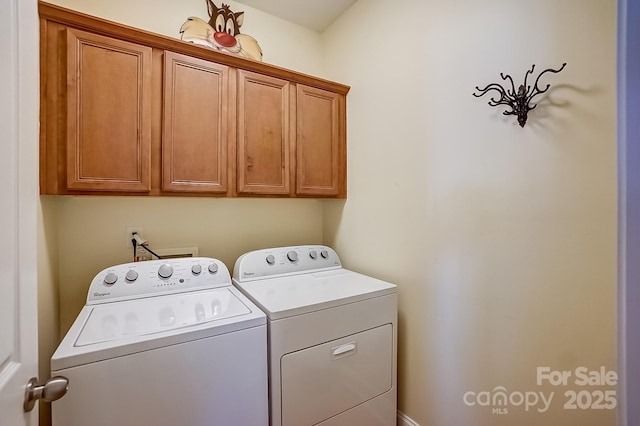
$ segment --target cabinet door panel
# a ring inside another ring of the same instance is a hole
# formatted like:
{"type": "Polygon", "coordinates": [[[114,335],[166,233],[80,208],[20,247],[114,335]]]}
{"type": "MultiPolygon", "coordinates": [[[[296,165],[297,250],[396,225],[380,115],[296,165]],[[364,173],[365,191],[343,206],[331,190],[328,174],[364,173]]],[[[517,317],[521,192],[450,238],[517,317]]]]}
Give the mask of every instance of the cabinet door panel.
{"type": "Polygon", "coordinates": [[[163,191],[227,193],[227,146],[229,142],[228,123],[228,104],[229,70],[226,66],[170,52],[165,52],[164,97],[162,152],[162,187],[163,191]]]}
{"type": "Polygon", "coordinates": [[[238,119],[237,136],[238,140],[237,153],[238,158],[237,177],[237,190],[239,194],[290,194],[290,138],[289,123],[290,117],[289,82],[284,80],[246,71],[238,70],[238,119]]]}
{"type": "Polygon", "coordinates": [[[298,84],[297,88],[296,165],[296,193],[301,195],[338,196],[340,192],[340,172],[343,159],[339,119],[340,115],[340,95],[327,91],[298,84]]]}
{"type": "Polygon", "coordinates": [[[67,190],[125,191],[146,192],[150,190],[150,162],[151,122],[150,114],[151,48],[67,28],[67,190]]]}

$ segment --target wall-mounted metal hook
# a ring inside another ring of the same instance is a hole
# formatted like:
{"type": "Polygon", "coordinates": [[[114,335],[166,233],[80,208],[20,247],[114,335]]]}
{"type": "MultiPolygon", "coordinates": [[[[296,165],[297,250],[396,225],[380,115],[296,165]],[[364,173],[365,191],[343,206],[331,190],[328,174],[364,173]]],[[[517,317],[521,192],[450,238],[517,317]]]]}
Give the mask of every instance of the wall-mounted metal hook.
{"type": "Polygon", "coordinates": [[[533,74],[535,65],[532,65],[531,69],[526,72],[523,84],[519,86],[517,92],[511,75],[500,73],[501,78],[506,81],[508,79],[511,84],[511,90],[505,88],[501,85],[497,83],[491,83],[481,90],[477,85],[475,89],[481,93],[473,93],[473,96],[480,97],[492,90],[496,91],[500,94],[500,98],[493,97],[488,103],[491,106],[506,105],[512,109],[503,112],[504,115],[517,115],[518,123],[522,128],[526,124],[528,112],[536,107],[537,104],[530,105],[531,100],[536,96],[544,93],[551,87],[548,83],[544,89],[538,88],[538,83],[541,76],[547,72],[558,73],[564,69],[567,63],[563,63],[561,67],[557,70],[549,68],[541,72],[535,80],[534,86],[527,86],[527,79],[529,74],[533,74]]]}

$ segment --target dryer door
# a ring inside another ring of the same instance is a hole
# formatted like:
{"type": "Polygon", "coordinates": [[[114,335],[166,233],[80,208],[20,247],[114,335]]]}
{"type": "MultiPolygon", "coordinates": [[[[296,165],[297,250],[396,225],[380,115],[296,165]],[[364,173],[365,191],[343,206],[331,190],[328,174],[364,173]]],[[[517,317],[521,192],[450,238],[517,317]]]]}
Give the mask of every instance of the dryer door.
{"type": "Polygon", "coordinates": [[[284,355],[281,360],[282,404],[282,426],[295,426],[316,424],[376,397],[390,390],[393,382],[393,332],[391,323],[353,335],[284,355]]]}

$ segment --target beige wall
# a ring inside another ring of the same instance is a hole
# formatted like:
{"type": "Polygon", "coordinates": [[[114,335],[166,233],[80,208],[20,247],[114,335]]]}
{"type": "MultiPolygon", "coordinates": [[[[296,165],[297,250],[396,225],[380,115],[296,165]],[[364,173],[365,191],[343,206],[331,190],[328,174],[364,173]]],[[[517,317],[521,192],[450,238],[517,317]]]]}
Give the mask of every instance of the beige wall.
{"type": "MultiPolygon", "coordinates": [[[[616,279],[615,48],[615,2],[592,0],[501,0],[478,2],[471,0],[397,2],[392,14],[387,1],[361,0],[322,36],[247,7],[243,31],[259,39],[268,62],[352,85],[348,100],[348,201],[90,197],[57,197],[51,202],[43,198],[41,245],[46,245],[40,311],[56,318],[56,279],[59,285],[61,336],[84,303],[88,282],[101,267],[127,261],[130,251],[124,247],[125,226],[142,226],[153,247],[199,246],[201,255],[218,257],[230,267],[241,252],[259,247],[324,241],[335,246],[346,266],[398,283],[400,296],[399,408],[423,426],[563,424],[569,426],[610,426],[616,423],[612,411],[563,411],[565,388],[537,388],[535,381],[536,365],[571,370],[579,366],[615,368],[616,279]],[[544,77],[553,86],[523,129],[500,111],[471,96],[474,87],[499,80],[498,72],[512,73],[517,84],[533,62],[538,70],[569,63],[561,74],[544,77]],[[501,385],[509,391],[556,391],[549,414],[512,408],[509,415],[492,415],[486,407],[466,407],[461,400],[466,391],[492,390],[501,385]]],[[[63,0],[54,3],[174,37],[187,15],[206,17],[205,2],[97,1],[63,0]]],[[[50,335],[44,348],[41,328],[41,351],[51,350],[50,335]]]]}
{"type": "Polygon", "coordinates": [[[259,248],[308,243],[320,243],[322,239],[322,205],[316,200],[216,199],[187,198],[100,197],[58,197],[58,209],[60,300],[60,321],[62,336],[68,330],[86,300],[88,286],[93,277],[102,269],[112,265],[131,261],[132,250],[126,246],[126,226],[141,226],[152,249],[191,247],[199,246],[199,255],[212,257],[222,260],[231,271],[235,261],[244,252],[259,248]]]}
{"type": "Polygon", "coordinates": [[[353,86],[348,98],[348,201],[326,203],[324,237],[342,256],[345,265],[399,284],[399,408],[422,426],[469,425],[480,426],[561,424],[565,426],[614,426],[615,412],[591,410],[563,410],[566,389],[604,389],[561,386],[553,389],[536,386],[536,366],[570,371],[580,366],[616,368],[616,115],[615,94],[616,9],[614,1],[586,0],[402,1],[390,8],[389,1],[361,0],[324,33],[328,77],[353,86]],[[489,108],[487,98],[472,98],[473,87],[499,81],[499,72],[512,73],[518,85],[533,62],[538,70],[569,63],[563,72],[542,77],[553,86],[522,130],[512,117],[501,116],[502,108],[489,108]],[[491,391],[501,385],[509,392],[556,391],[548,414],[509,407],[509,415],[492,415],[490,408],[462,404],[466,391],[491,391]]]}
{"type": "MultiPolygon", "coordinates": [[[[38,249],[37,253],[38,265],[38,307],[39,377],[42,381],[50,376],[50,359],[61,338],[59,331],[59,279],[58,232],[57,197],[40,197],[40,210],[38,216],[38,249]]],[[[50,404],[39,404],[41,424],[50,424],[50,404]]]]}

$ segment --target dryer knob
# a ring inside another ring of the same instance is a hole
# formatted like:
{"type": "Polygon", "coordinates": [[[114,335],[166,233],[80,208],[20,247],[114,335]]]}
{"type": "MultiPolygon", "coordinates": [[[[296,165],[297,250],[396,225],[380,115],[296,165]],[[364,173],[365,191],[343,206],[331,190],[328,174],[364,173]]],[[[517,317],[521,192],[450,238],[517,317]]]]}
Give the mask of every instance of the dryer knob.
{"type": "Polygon", "coordinates": [[[268,256],[267,254],[266,260],[267,264],[272,265],[276,264],[275,263],[275,259],[274,255],[270,254],[268,256]]]}
{"type": "Polygon", "coordinates": [[[116,283],[117,279],[117,275],[115,273],[111,272],[105,276],[104,281],[103,281],[105,285],[110,286],[116,283]]]}
{"type": "Polygon", "coordinates": [[[311,250],[309,253],[310,258],[315,260],[316,258],[317,260],[317,251],[315,250],[311,250]]]}
{"type": "Polygon", "coordinates": [[[191,271],[193,275],[199,275],[202,271],[202,267],[200,264],[196,264],[191,267],[191,271]]]}
{"type": "Polygon", "coordinates": [[[321,257],[325,259],[327,259],[329,256],[329,254],[327,250],[321,250],[321,257]]]}
{"type": "Polygon", "coordinates": [[[218,271],[218,267],[217,263],[211,263],[208,267],[208,271],[212,274],[216,274],[218,271]]]}
{"type": "Polygon", "coordinates": [[[125,277],[126,281],[131,283],[132,282],[136,281],[137,277],[138,279],[138,273],[134,270],[132,269],[127,272],[125,277]]]}
{"type": "Polygon", "coordinates": [[[159,267],[158,272],[158,276],[165,279],[170,278],[173,274],[173,269],[171,265],[167,264],[163,264],[159,267]]]}
{"type": "Polygon", "coordinates": [[[290,251],[287,253],[287,257],[290,262],[296,262],[298,259],[298,255],[296,251],[290,251]]]}

